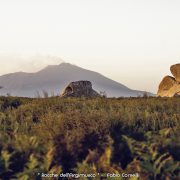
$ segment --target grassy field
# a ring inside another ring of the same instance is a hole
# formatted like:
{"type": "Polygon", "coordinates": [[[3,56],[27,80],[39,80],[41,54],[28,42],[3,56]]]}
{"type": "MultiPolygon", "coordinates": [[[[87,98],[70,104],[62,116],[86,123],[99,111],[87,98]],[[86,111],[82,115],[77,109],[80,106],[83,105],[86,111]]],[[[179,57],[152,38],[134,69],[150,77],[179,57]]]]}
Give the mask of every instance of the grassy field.
{"type": "MultiPolygon", "coordinates": [[[[58,97],[35,99],[8,97],[0,97],[0,179],[6,180],[11,179],[29,180],[38,179],[44,179],[39,175],[42,173],[71,173],[80,174],[84,173],[88,174],[105,173],[117,174],[126,173],[140,173],[140,179],[180,179],[180,98],[128,98],[110,99],[106,98],[88,99],[83,98],[79,99],[62,99],[58,97]]],[[[96,179],[103,179],[97,176],[96,179]]]]}

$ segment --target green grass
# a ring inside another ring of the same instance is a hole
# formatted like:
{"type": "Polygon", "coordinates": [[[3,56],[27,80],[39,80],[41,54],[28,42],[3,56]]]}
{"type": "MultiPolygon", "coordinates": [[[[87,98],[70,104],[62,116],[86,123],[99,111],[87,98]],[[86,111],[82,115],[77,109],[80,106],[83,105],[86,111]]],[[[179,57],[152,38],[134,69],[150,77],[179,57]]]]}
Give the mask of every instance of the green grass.
{"type": "Polygon", "coordinates": [[[136,172],[140,173],[141,179],[174,179],[179,177],[180,145],[180,98],[128,98],[110,99],[104,98],[90,99],[82,98],[62,99],[58,97],[40,99],[36,99],[9,97],[0,97],[0,179],[42,179],[36,175],[41,172],[46,173],[52,172],[57,173],[67,172],[80,173],[129,173],[136,172]]]}

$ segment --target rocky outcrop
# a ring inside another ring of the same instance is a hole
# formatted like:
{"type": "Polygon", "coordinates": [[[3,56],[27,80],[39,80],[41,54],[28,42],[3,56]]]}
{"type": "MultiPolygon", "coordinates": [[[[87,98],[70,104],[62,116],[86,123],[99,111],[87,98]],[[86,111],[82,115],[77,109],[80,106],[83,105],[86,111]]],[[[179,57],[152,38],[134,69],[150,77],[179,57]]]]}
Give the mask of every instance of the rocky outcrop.
{"type": "Polygon", "coordinates": [[[171,72],[175,78],[177,82],[180,82],[180,64],[175,64],[177,65],[172,65],[170,69],[171,71],[171,72]]]}
{"type": "Polygon", "coordinates": [[[169,97],[180,96],[180,64],[172,65],[170,69],[174,77],[169,76],[165,76],[161,82],[159,86],[158,95],[158,96],[165,97],[169,97]]]}
{"type": "Polygon", "coordinates": [[[90,81],[75,81],[77,82],[73,82],[69,83],[69,84],[64,90],[61,95],[61,97],[88,97],[93,98],[91,97],[96,97],[100,96],[94,89],[93,91],[92,84],[90,81]]]}

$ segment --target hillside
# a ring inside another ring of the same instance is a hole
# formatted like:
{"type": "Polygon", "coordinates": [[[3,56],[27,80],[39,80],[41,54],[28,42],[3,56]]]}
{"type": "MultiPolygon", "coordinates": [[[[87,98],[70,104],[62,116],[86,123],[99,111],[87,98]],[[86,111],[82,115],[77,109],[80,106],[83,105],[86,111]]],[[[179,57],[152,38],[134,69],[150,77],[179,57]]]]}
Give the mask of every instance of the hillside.
{"type": "MultiPolygon", "coordinates": [[[[90,71],[68,63],[62,63],[59,65],[54,65],[48,66],[40,71],[35,73],[31,73],[19,72],[0,76],[0,84],[3,88],[0,91],[0,95],[5,95],[8,93],[14,96],[31,97],[35,97],[37,94],[37,92],[42,93],[43,90],[48,92],[51,96],[51,94],[59,95],[67,84],[72,81],[84,80],[88,80],[92,82],[94,89],[98,91],[105,91],[108,97],[118,97],[125,96],[123,97],[137,96],[141,96],[145,93],[143,91],[139,91],[133,90],[127,87],[122,84],[112,80],[96,72],[90,71]]],[[[150,92],[149,95],[153,95],[150,92]]]]}

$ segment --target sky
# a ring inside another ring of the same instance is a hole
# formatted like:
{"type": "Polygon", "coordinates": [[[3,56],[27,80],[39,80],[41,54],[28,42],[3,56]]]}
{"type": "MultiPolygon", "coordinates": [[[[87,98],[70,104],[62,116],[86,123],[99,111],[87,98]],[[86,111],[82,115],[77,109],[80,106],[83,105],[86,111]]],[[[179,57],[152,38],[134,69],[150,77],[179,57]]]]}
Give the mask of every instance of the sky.
{"type": "Polygon", "coordinates": [[[90,70],[96,71],[133,89],[150,91],[155,93],[162,78],[166,75],[170,74],[170,65],[180,63],[180,0],[0,0],[0,75],[20,71],[35,72],[48,65],[61,63],[63,61],[71,63],[90,70]]]}

